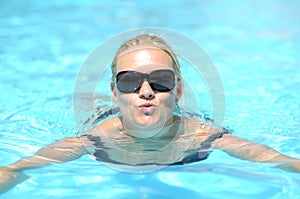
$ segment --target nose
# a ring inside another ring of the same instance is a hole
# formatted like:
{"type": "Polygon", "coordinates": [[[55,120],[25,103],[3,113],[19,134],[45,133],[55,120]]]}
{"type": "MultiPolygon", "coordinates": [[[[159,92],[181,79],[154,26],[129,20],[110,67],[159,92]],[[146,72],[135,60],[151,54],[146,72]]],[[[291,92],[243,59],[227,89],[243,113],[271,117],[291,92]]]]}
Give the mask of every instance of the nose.
{"type": "Polygon", "coordinates": [[[155,97],[155,93],[152,89],[150,85],[147,80],[145,80],[142,85],[140,89],[139,88],[139,93],[138,93],[140,98],[145,99],[151,100],[152,99],[155,97]]]}

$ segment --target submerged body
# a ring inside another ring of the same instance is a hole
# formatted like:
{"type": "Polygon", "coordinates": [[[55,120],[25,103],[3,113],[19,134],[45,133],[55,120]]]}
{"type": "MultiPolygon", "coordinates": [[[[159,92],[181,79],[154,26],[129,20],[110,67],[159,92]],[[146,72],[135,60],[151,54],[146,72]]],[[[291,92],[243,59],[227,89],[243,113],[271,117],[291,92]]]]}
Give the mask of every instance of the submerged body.
{"type": "Polygon", "coordinates": [[[121,119],[117,117],[108,121],[91,131],[89,135],[83,136],[81,138],[86,147],[98,160],[109,163],[133,165],[146,165],[150,164],[157,165],[185,164],[206,159],[215,143],[221,137],[228,132],[224,130],[217,131],[217,129],[213,129],[203,122],[192,120],[176,118],[172,125],[166,126],[154,136],[150,138],[140,138],[132,137],[122,130],[122,126],[116,125],[114,124],[122,124],[115,121],[121,121],[121,119]],[[113,124],[115,127],[111,128],[113,124]]]}

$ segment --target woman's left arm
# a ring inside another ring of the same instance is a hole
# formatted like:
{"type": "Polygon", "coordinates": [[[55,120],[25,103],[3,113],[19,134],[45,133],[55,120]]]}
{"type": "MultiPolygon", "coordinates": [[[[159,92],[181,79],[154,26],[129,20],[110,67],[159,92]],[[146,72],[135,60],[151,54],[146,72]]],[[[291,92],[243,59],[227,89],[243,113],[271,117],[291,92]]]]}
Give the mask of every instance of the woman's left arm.
{"type": "Polygon", "coordinates": [[[224,151],[230,155],[234,157],[246,160],[257,162],[280,163],[277,167],[285,170],[292,171],[300,172],[300,159],[292,158],[283,154],[282,154],[275,150],[265,145],[252,142],[242,138],[235,136],[231,134],[224,134],[223,137],[217,140],[213,144],[214,148],[220,149],[224,151]]]}

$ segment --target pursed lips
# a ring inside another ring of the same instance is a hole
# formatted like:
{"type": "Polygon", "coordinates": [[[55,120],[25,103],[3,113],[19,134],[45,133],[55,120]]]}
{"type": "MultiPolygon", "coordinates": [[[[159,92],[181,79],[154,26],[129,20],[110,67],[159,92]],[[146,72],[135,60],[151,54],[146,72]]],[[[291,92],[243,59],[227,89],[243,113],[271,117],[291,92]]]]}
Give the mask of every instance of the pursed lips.
{"type": "Polygon", "coordinates": [[[157,106],[156,104],[147,103],[143,104],[142,104],[137,107],[144,112],[153,112],[154,110],[157,106]]]}

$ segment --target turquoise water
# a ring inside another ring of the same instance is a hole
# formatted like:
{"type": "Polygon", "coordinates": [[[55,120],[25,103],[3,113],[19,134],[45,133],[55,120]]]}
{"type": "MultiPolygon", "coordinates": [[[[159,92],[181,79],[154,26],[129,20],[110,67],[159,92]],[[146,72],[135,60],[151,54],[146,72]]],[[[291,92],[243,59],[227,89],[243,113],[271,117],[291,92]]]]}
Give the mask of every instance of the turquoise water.
{"type": "MultiPolygon", "coordinates": [[[[153,1],[149,2],[121,1],[54,1],[50,3],[39,1],[4,1],[0,1],[0,39],[1,43],[0,56],[0,86],[1,90],[0,107],[0,165],[5,165],[32,154],[41,147],[67,136],[75,136],[77,131],[73,118],[72,107],[72,96],[77,73],[90,51],[107,38],[127,29],[149,26],[155,26],[172,29],[188,36],[199,43],[208,53],[215,64],[223,80],[226,96],[226,113],[225,124],[237,135],[268,145],[285,154],[300,158],[299,136],[300,116],[300,98],[299,93],[300,83],[299,54],[300,50],[299,3],[292,1],[227,1],[225,5],[215,1],[153,1]]],[[[220,151],[214,151],[207,160],[182,167],[173,167],[147,174],[131,174],[115,171],[86,156],[71,162],[25,172],[32,177],[0,197],[1,198],[180,198],[186,197],[199,198],[299,198],[300,175],[274,169],[272,164],[253,163],[232,158],[220,151]]],[[[210,102],[203,100],[203,106],[210,102]]]]}

